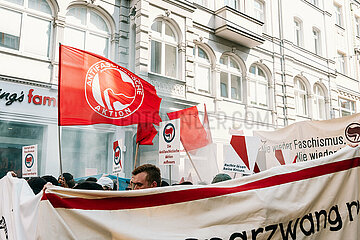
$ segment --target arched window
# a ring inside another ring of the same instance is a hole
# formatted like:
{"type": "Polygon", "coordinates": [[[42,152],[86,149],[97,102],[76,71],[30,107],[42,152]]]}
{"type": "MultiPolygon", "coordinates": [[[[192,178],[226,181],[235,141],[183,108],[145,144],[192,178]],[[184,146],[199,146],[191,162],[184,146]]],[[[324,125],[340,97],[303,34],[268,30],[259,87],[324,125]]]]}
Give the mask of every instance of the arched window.
{"type": "Polygon", "coordinates": [[[296,77],[294,83],[295,104],[296,104],[296,113],[303,116],[308,116],[308,99],[307,90],[305,85],[301,79],[296,77]]]}
{"type": "Polygon", "coordinates": [[[170,77],[177,78],[178,76],[178,68],[177,70],[178,62],[178,40],[176,32],[174,28],[167,21],[163,20],[157,20],[152,24],[151,29],[152,30],[151,37],[151,64],[150,68],[151,72],[156,73],[170,77]]]}
{"type": "Polygon", "coordinates": [[[46,0],[0,0],[0,48],[4,47],[10,49],[18,50],[22,52],[33,54],[41,56],[49,57],[51,37],[52,33],[52,23],[53,15],[52,10],[49,4],[46,0]]]}
{"type": "Polygon", "coordinates": [[[326,119],[325,99],[325,95],[323,89],[317,84],[315,84],[314,87],[314,119],[322,120],[326,119]]]}
{"type": "Polygon", "coordinates": [[[242,89],[241,77],[242,75],[240,67],[240,66],[234,57],[225,55],[227,56],[222,56],[220,59],[220,65],[221,69],[220,76],[220,86],[221,96],[225,98],[229,98],[237,100],[242,100],[242,93],[241,95],[242,89]]]}
{"type": "Polygon", "coordinates": [[[108,25],[104,19],[101,14],[93,9],[85,7],[78,6],[70,8],[66,15],[66,24],[64,36],[64,44],[88,51],[107,57],[109,56],[109,49],[110,33],[108,25]]]}
{"type": "Polygon", "coordinates": [[[193,51],[195,63],[195,88],[199,91],[207,93],[210,93],[211,89],[211,66],[210,59],[207,53],[204,49],[199,46],[196,45],[194,48],[194,53],[193,51]]]}
{"type": "Polygon", "coordinates": [[[251,66],[249,71],[248,92],[249,103],[252,104],[262,106],[268,106],[268,81],[264,71],[257,65],[253,64],[251,66]]]}

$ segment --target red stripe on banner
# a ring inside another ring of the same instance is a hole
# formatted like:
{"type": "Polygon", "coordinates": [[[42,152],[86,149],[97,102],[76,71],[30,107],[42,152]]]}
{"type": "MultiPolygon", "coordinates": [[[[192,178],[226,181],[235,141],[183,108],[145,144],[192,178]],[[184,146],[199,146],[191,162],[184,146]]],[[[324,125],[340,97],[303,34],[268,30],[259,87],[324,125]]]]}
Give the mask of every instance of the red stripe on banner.
{"type": "Polygon", "coordinates": [[[233,135],[230,142],[233,148],[242,160],[249,170],[250,170],[249,162],[248,158],[246,145],[245,136],[239,136],[233,135]]]}
{"type": "Polygon", "coordinates": [[[285,165],[285,162],[284,157],[282,151],[283,150],[277,149],[279,150],[275,150],[275,156],[277,160],[278,160],[281,165],[285,165]]]}
{"type": "Polygon", "coordinates": [[[239,186],[231,187],[209,187],[194,189],[189,189],[134,197],[118,197],[98,199],[70,198],[62,198],[55,194],[47,193],[43,199],[47,198],[53,206],[55,208],[80,209],[87,210],[111,210],[132,209],[149,207],[186,202],[220,196],[235,193],[271,187],[288,183],[321,176],[350,169],[360,166],[360,157],[342,161],[313,167],[289,173],[273,176],[239,186]]]}

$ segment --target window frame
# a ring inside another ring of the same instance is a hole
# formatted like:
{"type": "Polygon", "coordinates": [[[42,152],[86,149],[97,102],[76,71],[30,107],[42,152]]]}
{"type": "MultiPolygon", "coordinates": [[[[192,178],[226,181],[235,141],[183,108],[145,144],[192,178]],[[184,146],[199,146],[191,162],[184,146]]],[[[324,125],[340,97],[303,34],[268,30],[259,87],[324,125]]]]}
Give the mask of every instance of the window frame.
{"type": "Polygon", "coordinates": [[[347,68],[346,55],[343,53],[339,51],[337,53],[337,71],[342,74],[346,74],[347,72],[347,68]]]}
{"type": "Polygon", "coordinates": [[[296,18],[294,18],[294,42],[296,46],[302,47],[303,45],[303,32],[302,21],[300,19],[296,18]]]}
{"type": "Polygon", "coordinates": [[[66,14],[68,14],[72,9],[79,8],[84,8],[86,11],[86,24],[80,24],[69,21],[69,17],[67,15],[65,20],[64,35],[64,40],[65,42],[66,31],[67,29],[72,30],[78,31],[84,33],[83,42],[83,50],[93,52],[108,58],[110,57],[111,49],[111,35],[112,31],[109,23],[106,17],[99,11],[93,8],[90,8],[84,5],[76,5],[68,8],[66,14]],[[94,51],[95,50],[88,49],[92,46],[89,44],[92,35],[106,40],[106,54],[104,55],[94,51]],[[103,30],[99,30],[94,28],[90,26],[91,12],[95,13],[98,16],[103,20],[107,27],[107,31],[103,30]]]}
{"type": "Polygon", "coordinates": [[[359,16],[355,16],[355,26],[356,30],[355,28],[356,32],[356,36],[359,37],[360,37],[360,17],[359,16]]]}
{"type": "Polygon", "coordinates": [[[179,38],[178,33],[173,25],[168,21],[164,19],[155,19],[152,23],[150,27],[151,32],[150,39],[150,57],[149,72],[167,77],[176,79],[180,78],[179,67],[179,46],[178,48],[179,42],[179,38]],[[166,52],[165,50],[166,46],[174,47],[175,49],[175,76],[167,75],[166,72],[166,52]],[[153,54],[153,46],[152,48],[153,42],[157,42],[160,43],[161,47],[160,66],[160,73],[153,71],[152,72],[153,62],[152,56],[153,54]],[[159,33],[155,31],[151,28],[154,23],[159,22],[157,21],[161,22],[161,33],[159,33]],[[166,26],[170,26],[169,27],[172,31],[174,35],[175,41],[171,41],[170,37],[166,35],[166,26]]]}
{"type": "Polygon", "coordinates": [[[254,0],[254,7],[253,9],[254,13],[254,17],[259,20],[263,22],[265,22],[265,3],[263,1],[259,0],[254,0]],[[260,7],[260,8],[255,7],[257,6],[256,4],[257,2],[260,7]]]}
{"type": "Polygon", "coordinates": [[[336,20],[336,25],[341,26],[339,27],[343,27],[343,17],[342,6],[337,4],[334,4],[335,11],[335,15],[334,13],[336,20]]]}
{"type": "Polygon", "coordinates": [[[318,84],[315,84],[313,88],[313,92],[314,108],[314,118],[317,120],[325,120],[326,118],[326,97],[324,89],[318,84]],[[322,107],[324,108],[321,108],[322,107]]]}
{"type": "Polygon", "coordinates": [[[296,112],[297,115],[308,117],[309,115],[308,90],[306,85],[304,81],[299,77],[295,77],[294,82],[294,89],[296,112]],[[303,103],[303,105],[301,108],[300,104],[303,103]],[[302,85],[304,89],[299,88],[301,87],[302,85]]]}
{"type": "Polygon", "coordinates": [[[210,94],[212,93],[212,82],[213,76],[212,78],[213,73],[213,70],[210,55],[207,50],[203,47],[198,45],[195,45],[194,48],[194,59],[195,87],[196,90],[203,93],[210,94]],[[197,73],[197,69],[200,67],[207,68],[209,71],[209,75],[207,80],[208,82],[208,90],[201,89],[200,90],[198,82],[200,80],[197,78],[198,74],[197,73]],[[199,47],[206,55],[208,60],[206,60],[203,58],[199,57],[199,47]]]}
{"type": "Polygon", "coordinates": [[[243,101],[243,85],[242,81],[243,81],[241,65],[237,59],[230,55],[224,55],[220,58],[220,96],[226,99],[229,99],[237,101],[243,101]],[[237,98],[233,98],[232,95],[232,88],[231,84],[232,76],[239,77],[239,87],[238,91],[239,97],[237,98]],[[221,73],[225,73],[227,76],[227,96],[223,96],[222,93],[221,73]],[[237,69],[230,66],[231,62],[230,60],[234,61],[237,65],[238,66],[238,71],[237,71],[233,69],[237,69]],[[227,58],[227,63],[222,65],[221,60],[222,58],[227,58]]]}
{"type": "Polygon", "coordinates": [[[356,113],[356,101],[351,100],[346,98],[339,97],[339,104],[340,116],[342,117],[351,115],[355,113],[356,113]],[[345,102],[350,103],[349,106],[349,108],[342,107],[342,105],[341,101],[345,102]],[[346,113],[344,116],[343,112],[347,112],[350,114],[346,115],[346,113]]]}
{"type": "Polygon", "coordinates": [[[269,107],[269,82],[266,73],[262,67],[257,64],[252,64],[249,69],[248,82],[248,95],[248,100],[249,98],[248,104],[266,108],[267,107],[269,107]],[[259,101],[258,96],[264,93],[260,93],[257,91],[261,88],[257,87],[260,85],[266,85],[266,104],[261,104],[259,101]],[[254,83],[255,87],[255,102],[252,102],[250,96],[250,92],[249,87],[250,89],[250,83],[254,83]],[[265,77],[260,76],[259,71],[260,69],[263,73],[265,77]],[[251,73],[251,69],[253,66],[255,69],[255,73],[251,73]]]}
{"type": "MultiPolygon", "coordinates": [[[[21,14],[21,17],[19,29],[18,44],[18,48],[13,48],[5,46],[0,46],[0,49],[9,52],[18,53],[24,55],[30,56],[39,59],[49,60],[51,57],[51,50],[53,46],[53,42],[54,26],[53,28],[54,20],[54,10],[52,4],[47,0],[43,0],[47,3],[51,13],[46,13],[42,11],[35,9],[29,7],[29,0],[24,0],[22,5],[10,2],[5,1],[0,4],[0,8],[1,8],[7,11],[11,11],[16,13],[21,14]],[[26,21],[31,18],[35,18],[36,20],[45,21],[47,22],[49,28],[49,32],[47,35],[47,47],[45,55],[41,53],[34,52],[27,48],[26,43],[30,40],[23,34],[27,33],[25,29],[32,28],[32,26],[29,27],[29,21],[26,21]]],[[[2,34],[5,36],[5,33],[2,34]]]]}
{"type": "Polygon", "coordinates": [[[321,50],[322,45],[321,42],[321,34],[320,30],[315,27],[314,26],[312,30],[313,32],[313,39],[314,53],[318,55],[321,55],[322,51],[321,50]]]}

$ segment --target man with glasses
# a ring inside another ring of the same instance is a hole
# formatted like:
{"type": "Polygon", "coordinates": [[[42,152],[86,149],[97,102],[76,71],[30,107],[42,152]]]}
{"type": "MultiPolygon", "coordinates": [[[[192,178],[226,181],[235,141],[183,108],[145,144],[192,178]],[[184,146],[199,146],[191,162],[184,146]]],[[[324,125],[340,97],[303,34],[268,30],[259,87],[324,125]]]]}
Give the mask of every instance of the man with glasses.
{"type": "Polygon", "coordinates": [[[131,189],[135,190],[142,189],[158,187],[160,187],[161,181],[161,176],[160,169],[154,165],[150,164],[145,164],[140,166],[133,170],[132,175],[132,177],[130,183],[131,189]]]}

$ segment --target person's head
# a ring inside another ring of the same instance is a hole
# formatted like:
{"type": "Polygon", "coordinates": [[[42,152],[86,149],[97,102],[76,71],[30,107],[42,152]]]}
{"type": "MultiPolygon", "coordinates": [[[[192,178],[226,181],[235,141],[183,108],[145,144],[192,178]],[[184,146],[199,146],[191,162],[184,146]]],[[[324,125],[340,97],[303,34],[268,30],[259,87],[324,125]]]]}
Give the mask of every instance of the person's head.
{"type": "Polygon", "coordinates": [[[102,177],[97,180],[97,184],[101,185],[104,190],[113,190],[114,185],[112,180],[108,177],[102,177]]]}
{"type": "Polygon", "coordinates": [[[99,184],[95,182],[91,181],[85,181],[83,182],[78,184],[73,188],[76,189],[93,190],[103,190],[103,187],[99,184]]]}
{"type": "Polygon", "coordinates": [[[89,177],[84,181],[88,181],[97,182],[97,178],[95,177],[89,177]]]}
{"type": "Polygon", "coordinates": [[[30,178],[27,182],[33,191],[35,195],[39,193],[43,188],[46,183],[47,183],[43,178],[37,177],[33,177],[31,178],[30,178]]]}
{"type": "Polygon", "coordinates": [[[145,164],[140,166],[133,170],[132,175],[131,183],[132,187],[132,189],[143,189],[148,188],[159,187],[161,183],[161,176],[160,169],[154,165],[150,164],[145,164]]]}
{"type": "Polygon", "coordinates": [[[50,182],[51,183],[55,186],[59,186],[59,182],[58,181],[54,176],[50,175],[47,175],[40,177],[46,181],[46,182],[50,182]]]}
{"type": "Polygon", "coordinates": [[[73,188],[75,186],[75,182],[73,178],[72,174],[68,173],[64,173],[61,175],[60,176],[58,180],[59,184],[63,187],[69,188],[73,188]]]}
{"type": "Polygon", "coordinates": [[[213,179],[211,183],[214,184],[212,183],[216,183],[229,180],[233,179],[227,174],[225,173],[220,173],[216,175],[213,179]]]}

